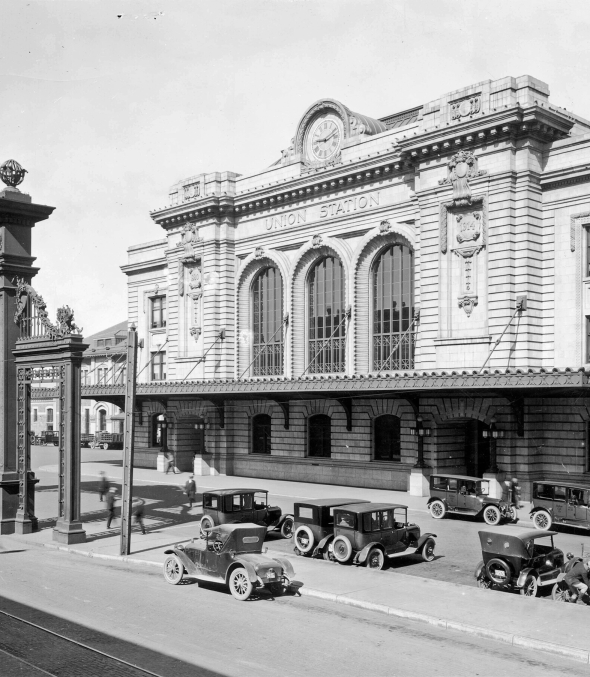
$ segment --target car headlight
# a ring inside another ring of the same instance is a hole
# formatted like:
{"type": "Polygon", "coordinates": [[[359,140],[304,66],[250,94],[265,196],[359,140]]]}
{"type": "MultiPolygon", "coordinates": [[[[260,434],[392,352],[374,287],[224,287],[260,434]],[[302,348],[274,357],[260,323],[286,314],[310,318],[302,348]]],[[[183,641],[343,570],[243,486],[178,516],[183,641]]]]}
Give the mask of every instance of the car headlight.
{"type": "Polygon", "coordinates": [[[547,567],[553,567],[554,565],[553,561],[551,559],[547,559],[545,563],[547,567]]]}

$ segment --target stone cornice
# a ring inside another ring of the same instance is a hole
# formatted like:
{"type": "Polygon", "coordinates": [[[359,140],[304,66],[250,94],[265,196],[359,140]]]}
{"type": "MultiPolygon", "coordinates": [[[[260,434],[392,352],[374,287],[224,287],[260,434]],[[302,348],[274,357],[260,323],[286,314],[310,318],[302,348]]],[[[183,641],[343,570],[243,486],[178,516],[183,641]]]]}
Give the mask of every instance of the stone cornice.
{"type": "MultiPolygon", "coordinates": [[[[582,368],[576,371],[570,370],[521,369],[478,373],[477,371],[449,372],[409,372],[369,376],[312,376],[301,379],[288,379],[279,377],[239,380],[232,379],[203,381],[138,383],[137,396],[144,399],[152,397],[194,397],[198,398],[219,397],[230,397],[245,398],[255,396],[272,398],[273,395],[298,396],[304,393],[309,397],[350,396],[365,394],[403,396],[404,392],[421,392],[425,397],[439,391],[454,390],[487,391],[501,389],[535,390],[588,388],[588,372],[582,368]]],[[[106,397],[124,397],[124,386],[107,385],[82,387],[82,397],[100,400],[106,397]]]]}
{"type": "Polygon", "coordinates": [[[158,268],[164,267],[168,264],[165,256],[162,257],[157,259],[153,259],[145,261],[136,262],[120,266],[121,271],[126,274],[128,274],[142,270],[158,268]]]}
{"type": "Polygon", "coordinates": [[[581,165],[564,167],[548,172],[543,173],[541,180],[541,185],[544,190],[556,188],[565,185],[570,185],[590,181],[590,164],[586,163],[581,165]]]}

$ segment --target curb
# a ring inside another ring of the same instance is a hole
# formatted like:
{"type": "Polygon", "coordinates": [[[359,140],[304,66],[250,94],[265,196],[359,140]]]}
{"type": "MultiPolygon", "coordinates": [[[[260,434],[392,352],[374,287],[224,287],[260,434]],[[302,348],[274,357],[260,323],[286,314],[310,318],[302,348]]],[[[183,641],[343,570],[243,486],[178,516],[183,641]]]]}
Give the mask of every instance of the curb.
{"type": "MultiPolygon", "coordinates": [[[[590,651],[559,644],[555,644],[524,636],[497,631],[473,625],[462,623],[408,610],[355,599],[344,595],[340,595],[302,586],[298,591],[302,596],[306,596],[352,607],[427,624],[440,628],[483,638],[490,639],[521,648],[531,649],[543,652],[566,657],[588,664],[590,663],[590,651]]],[[[43,543],[43,547],[95,559],[119,562],[136,565],[161,568],[162,563],[146,560],[140,560],[125,556],[111,555],[82,550],[52,543],[43,543]]],[[[40,544],[27,541],[22,542],[38,547],[40,544]]]]}

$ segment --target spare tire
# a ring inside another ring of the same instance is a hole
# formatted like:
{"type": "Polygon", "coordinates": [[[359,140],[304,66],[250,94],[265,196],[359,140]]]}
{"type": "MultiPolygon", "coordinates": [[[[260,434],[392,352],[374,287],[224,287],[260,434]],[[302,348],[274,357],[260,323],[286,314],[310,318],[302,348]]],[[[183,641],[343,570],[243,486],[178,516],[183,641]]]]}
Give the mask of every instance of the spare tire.
{"type": "Polygon", "coordinates": [[[486,571],[489,578],[496,584],[503,585],[510,583],[512,576],[511,568],[508,563],[499,558],[494,558],[489,560],[486,566],[486,571]]]}
{"type": "Polygon", "coordinates": [[[308,526],[303,525],[298,527],[294,535],[295,545],[302,553],[307,555],[311,551],[314,546],[314,538],[313,534],[311,530],[308,526]]]}
{"type": "Polygon", "coordinates": [[[338,562],[343,564],[349,561],[352,555],[352,546],[350,540],[345,536],[339,535],[334,539],[333,544],[333,553],[334,557],[338,562]]]}

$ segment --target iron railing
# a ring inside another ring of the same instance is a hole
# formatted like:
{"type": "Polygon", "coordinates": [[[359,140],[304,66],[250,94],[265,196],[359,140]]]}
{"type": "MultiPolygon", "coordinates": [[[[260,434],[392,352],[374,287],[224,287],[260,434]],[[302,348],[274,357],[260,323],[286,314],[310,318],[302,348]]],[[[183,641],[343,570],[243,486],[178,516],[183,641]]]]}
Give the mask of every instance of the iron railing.
{"type": "Polygon", "coordinates": [[[414,358],[417,332],[413,332],[397,335],[373,335],[373,370],[378,371],[391,370],[389,371],[414,370],[414,358]]]}

